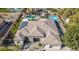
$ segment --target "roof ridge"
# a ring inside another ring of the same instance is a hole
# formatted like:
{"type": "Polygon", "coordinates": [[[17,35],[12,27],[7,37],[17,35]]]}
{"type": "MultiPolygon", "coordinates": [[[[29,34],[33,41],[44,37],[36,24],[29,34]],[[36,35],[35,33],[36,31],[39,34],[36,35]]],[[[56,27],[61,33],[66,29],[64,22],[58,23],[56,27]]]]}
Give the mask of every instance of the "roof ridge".
{"type": "MultiPolygon", "coordinates": [[[[57,35],[59,34],[55,30],[50,27],[49,24],[47,23],[47,21],[44,22],[50,28],[52,29],[50,31],[54,33],[57,35]]],[[[49,20],[48,20],[49,21],[49,20]]]]}
{"type": "MultiPolygon", "coordinates": [[[[55,43],[57,44],[61,44],[61,41],[60,41],[54,36],[50,34],[51,35],[49,35],[45,38],[44,39],[42,42],[46,42],[45,41],[50,39],[47,38],[51,37],[49,38],[55,38],[53,39],[52,40],[53,43],[54,41],[59,43],[55,43]]],[[[51,44],[51,43],[50,42],[50,44],[51,44]]]]}
{"type": "Polygon", "coordinates": [[[37,30],[38,30],[44,35],[45,32],[38,26],[37,25],[37,30]]]}
{"type": "Polygon", "coordinates": [[[29,34],[29,35],[33,33],[36,29],[38,31],[43,35],[44,35],[42,31],[41,32],[38,26],[34,27],[34,28],[29,34]]]}
{"type": "MultiPolygon", "coordinates": [[[[55,37],[59,42],[60,40],[55,36],[59,36],[59,35],[55,35],[51,30],[50,34],[55,37]]],[[[59,37],[59,38],[60,38],[61,37],[59,37]]]]}

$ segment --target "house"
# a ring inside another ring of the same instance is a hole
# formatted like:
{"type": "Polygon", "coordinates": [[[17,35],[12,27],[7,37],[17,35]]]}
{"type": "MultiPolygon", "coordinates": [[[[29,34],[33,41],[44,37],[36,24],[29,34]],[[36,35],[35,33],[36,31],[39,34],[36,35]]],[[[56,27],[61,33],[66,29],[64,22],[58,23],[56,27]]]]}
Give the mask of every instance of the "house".
{"type": "Polygon", "coordinates": [[[20,30],[18,30],[16,34],[14,40],[16,45],[18,41],[22,46],[23,44],[23,43],[25,40],[27,44],[27,42],[34,43],[39,42],[46,46],[46,45],[53,46],[51,47],[56,46],[60,46],[60,48],[62,44],[60,39],[60,35],[56,26],[55,22],[52,20],[45,18],[41,18],[37,21],[28,21],[28,22],[27,26],[20,30]]]}
{"type": "Polygon", "coordinates": [[[4,20],[2,19],[0,19],[0,29],[4,24],[4,20]]]}

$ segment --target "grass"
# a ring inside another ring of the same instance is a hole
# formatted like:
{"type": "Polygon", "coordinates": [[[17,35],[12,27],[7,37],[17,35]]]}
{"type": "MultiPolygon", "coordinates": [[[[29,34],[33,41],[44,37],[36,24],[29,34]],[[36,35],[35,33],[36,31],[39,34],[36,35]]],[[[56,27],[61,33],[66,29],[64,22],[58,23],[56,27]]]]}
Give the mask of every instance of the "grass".
{"type": "Polygon", "coordinates": [[[16,45],[17,50],[18,49],[21,49],[22,46],[20,45],[16,45]]]}
{"type": "Polygon", "coordinates": [[[34,43],[34,44],[31,49],[33,50],[31,51],[39,50],[43,48],[45,46],[39,42],[36,43],[34,43]]]}
{"type": "Polygon", "coordinates": [[[10,10],[6,8],[0,8],[0,13],[6,13],[10,12],[10,10]]]}
{"type": "Polygon", "coordinates": [[[19,27],[19,25],[20,25],[22,20],[20,18],[19,21],[16,22],[15,25],[13,25],[12,29],[11,27],[11,31],[14,35],[16,33],[19,27]]]}
{"type": "Polygon", "coordinates": [[[0,48],[0,51],[15,51],[13,49],[5,48],[0,48]]]}

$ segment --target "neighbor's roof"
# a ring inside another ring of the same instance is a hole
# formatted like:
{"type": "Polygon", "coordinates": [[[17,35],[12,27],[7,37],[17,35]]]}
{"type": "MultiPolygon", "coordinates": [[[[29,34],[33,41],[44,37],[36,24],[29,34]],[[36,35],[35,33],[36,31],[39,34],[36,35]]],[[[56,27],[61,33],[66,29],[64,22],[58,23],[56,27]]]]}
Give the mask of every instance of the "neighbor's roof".
{"type": "Polygon", "coordinates": [[[2,24],[4,20],[0,18],[0,24],[2,24]]]}

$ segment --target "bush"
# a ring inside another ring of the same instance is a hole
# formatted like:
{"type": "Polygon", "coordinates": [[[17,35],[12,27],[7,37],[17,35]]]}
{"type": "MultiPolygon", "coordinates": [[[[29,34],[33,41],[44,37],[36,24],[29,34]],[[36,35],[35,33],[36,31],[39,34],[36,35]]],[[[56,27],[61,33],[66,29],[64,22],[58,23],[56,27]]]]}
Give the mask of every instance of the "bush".
{"type": "Polygon", "coordinates": [[[41,42],[40,44],[39,42],[39,46],[42,46],[41,42]]]}
{"type": "Polygon", "coordinates": [[[64,44],[65,45],[69,47],[74,50],[79,50],[79,24],[75,23],[70,24],[67,28],[66,33],[65,33],[63,38],[62,41],[64,44]]]}

